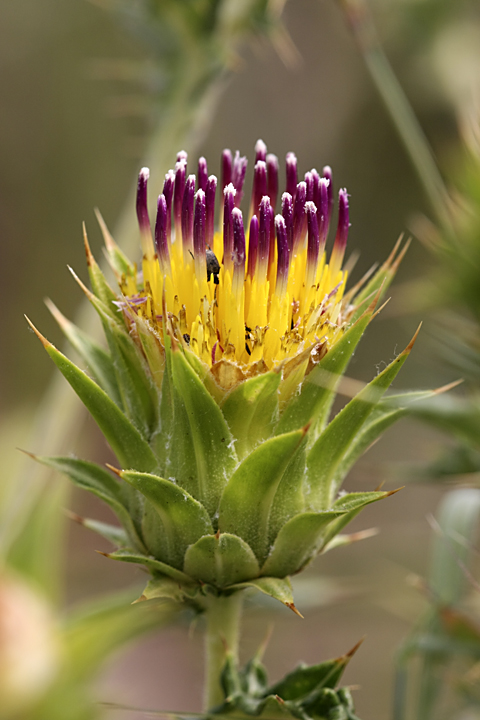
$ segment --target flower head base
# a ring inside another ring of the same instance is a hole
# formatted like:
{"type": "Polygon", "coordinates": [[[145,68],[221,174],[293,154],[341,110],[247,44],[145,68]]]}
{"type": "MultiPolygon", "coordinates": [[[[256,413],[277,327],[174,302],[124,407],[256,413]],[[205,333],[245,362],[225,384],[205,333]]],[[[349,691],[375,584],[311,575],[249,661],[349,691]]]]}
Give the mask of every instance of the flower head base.
{"type": "Polygon", "coordinates": [[[230,593],[252,586],[294,607],[288,576],[299,571],[316,555],[339,543],[340,530],[366,505],[390,494],[378,491],[337,496],[342,481],[354,461],[404,410],[397,397],[394,407],[382,398],[411,350],[412,343],[329,422],[330,411],[340,379],[402,257],[398,244],[386,262],[369,278],[345,294],[346,273],[342,266],[349,226],[347,192],[339,191],[337,229],[331,253],[325,250],[334,202],[331,170],[311,171],[298,183],[296,157],[290,152],[286,160],[286,191],[278,202],[278,163],[260,140],[257,144],[249,222],[244,223],[241,207],[247,160],[224,150],[222,161],[222,233],[214,233],[217,179],[208,175],[206,159],[200,158],[197,177],[188,174],[186,153],[178,153],[176,167],[166,175],[152,235],[147,205],[148,169],[139,172],[137,208],[143,254],[141,273],[118,249],[100,217],[108,257],[121,285],[121,296],[111,289],[85,241],[92,292],[77,279],[100,316],[109,344],[106,352],[52,308],[55,316],[95,378],[89,377],[37,332],[44,347],[92,414],[118,459],[115,479],[105,468],[73,458],[38,458],[65,473],[78,485],[101,497],[115,512],[123,528],[85,521],[119,547],[109,558],[143,564],[154,577],[145,594],[200,604],[208,593],[230,593]]]}
{"type": "Polygon", "coordinates": [[[145,318],[160,334],[165,313],[174,338],[210,368],[222,361],[233,363],[247,376],[287,363],[301,353],[309,356],[305,369],[319,360],[340,336],[354,308],[343,301],[347,273],[342,268],[349,226],[348,195],[340,189],[337,233],[328,263],[325,249],[333,207],[332,173],[326,166],[321,177],[315,169],[306,173],[305,179],[298,183],[296,157],[290,152],[286,160],[287,190],[281,196],[281,212],[275,216],[278,190],[278,159],[273,155],[267,155],[265,143],[257,141],[249,222],[245,223],[240,208],[247,164],[246,158],[224,151],[222,159],[221,208],[223,232],[214,232],[215,200],[218,179],[212,175],[208,177],[206,159],[200,158],[197,177],[187,174],[187,158],[184,152],[178,154],[175,169],[167,172],[162,194],[158,197],[155,231],[151,233],[147,205],[147,168],[140,171],[137,199],[137,211],[143,249],[142,276],[123,276],[121,286],[128,312],[145,318]]]}

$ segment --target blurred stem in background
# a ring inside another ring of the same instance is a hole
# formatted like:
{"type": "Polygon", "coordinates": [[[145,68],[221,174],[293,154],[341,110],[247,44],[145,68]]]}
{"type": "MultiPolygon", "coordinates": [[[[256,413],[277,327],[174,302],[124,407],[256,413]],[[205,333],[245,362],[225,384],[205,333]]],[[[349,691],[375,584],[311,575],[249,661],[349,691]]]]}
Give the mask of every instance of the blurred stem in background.
{"type": "Polygon", "coordinates": [[[449,196],[426,137],[410,104],[381,46],[368,5],[364,0],[337,0],[341,7],[375,86],[403,143],[437,219],[446,228],[451,228],[451,219],[449,211],[449,196]]]}
{"type": "MultiPolygon", "coordinates": [[[[280,18],[285,0],[212,0],[202,3],[186,0],[180,3],[173,0],[134,3],[129,0],[95,0],[96,4],[108,11],[142,42],[146,55],[153,61],[157,75],[156,92],[152,104],[152,130],[143,161],[156,177],[162,177],[171,162],[176,149],[187,146],[191,153],[197,147],[207,129],[230,73],[238,59],[236,52],[240,45],[254,38],[269,38],[287,64],[295,57],[295,51],[283,26],[280,18]]],[[[22,532],[38,509],[39,498],[43,496],[52,505],[52,491],[42,494],[46,483],[59,482],[50,479],[48,469],[21,462],[17,477],[10,478],[16,489],[0,518],[0,554],[22,572],[30,562],[31,554],[23,552],[20,546],[26,541],[22,532]]],[[[62,378],[54,376],[40,404],[33,423],[33,433],[26,443],[27,447],[53,453],[70,448],[84,417],[83,410],[62,378]]],[[[116,241],[126,251],[136,246],[138,230],[133,212],[135,187],[131,188],[115,232],[116,241]]],[[[46,524],[52,547],[62,547],[63,522],[57,510],[65,503],[66,485],[61,481],[62,491],[55,490],[55,508],[49,508],[49,515],[56,521],[46,524]]],[[[44,553],[50,572],[37,578],[46,591],[52,594],[54,568],[48,542],[44,541],[37,546],[39,555],[44,553]]],[[[78,312],[77,322],[80,327],[95,327],[95,312],[85,299],[78,312]]]]}

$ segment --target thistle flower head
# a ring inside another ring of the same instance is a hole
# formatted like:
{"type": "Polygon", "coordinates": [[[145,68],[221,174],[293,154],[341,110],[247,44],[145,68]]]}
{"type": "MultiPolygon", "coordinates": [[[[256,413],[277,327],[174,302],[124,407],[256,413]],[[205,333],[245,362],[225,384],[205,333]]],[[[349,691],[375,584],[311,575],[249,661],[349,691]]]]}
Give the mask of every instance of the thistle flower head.
{"type": "Polygon", "coordinates": [[[349,227],[348,197],[345,190],[339,190],[337,231],[332,251],[325,250],[333,204],[332,174],[328,166],[321,175],[315,170],[306,173],[305,179],[297,183],[297,162],[292,152],[286,157],[286,190],[278,203],[279,169],[277,157],[268,153],[263,140],[256,143],[252,191],[248,217],[240,209],[248,160],[225,149],[222,156],[222,181],[218,189],[216,176],[208,176],[206,159],[200,157],[197,176],[187,173],[187,158],[184,152],[178,154],[175,169],[167,173],[162,193],[158,199],[154,234],[150,230],[146,189],[148,170],[144,168],[139,175],[137,205],[143,256],[141,276],[123,276],[121,284],[126,306],[132,314],[145,318],[160,335],[165,321],[176,340],[193,353],[210,369],[220,362],[237,365],[233,377],[247,376],[285,364],[302,353],[310,354],[309,370],[339,338],[354,308],[343,301],[347,273],[342,267],[349,227]],[[221,217],[221,231],[214,232],[215,213],[221,217]]]}
{"type": "Polygon", "coordinates": [[[188,173],[186,152],[180,152],[158,198],[153,233],[147,205],[148,169],[140,171],[136,206],[142,249],[142,272],[119,251],[101,219],[109,260],[120,281],[121,296],[110,288],[85,239],[92,292],[77,279],[100,316],[109,343],[106,352],[52,308],[55,317],[88,366],[92,379],[37,333],[47,351],[92,414],[117,457],[116,479],[103,467],[72,458],[37,458],[69,475],[73,482],[101,497],[115,512],[123,528],[85,519],[84,524],[109,538],[119,548],[108,557],[145,565],[154,577],[145,596],[167,596],[183,602],[197,602],[206,594],[238,591],[251,586],[294,607],[288,576],[301,570],[315,555],[339,543],[338,533],[364,506],[391,494],[378,491],[337,496],[341,482],[355,460],[401,412],[381,400],[411,350],[412,343],[328,422],[338,384],[403,254],[396,255],[399,246],[373,275],[345,293],[347,274],[343,264],[349,225],[348,194],[339,190],[336,230],[332,249],[327,246],[334,205],[331,168],[310,171],[299,181],[295,154],[286,157],[286,191],[280,194],[278,162],[261,140],[257,142],[248,217],[242,211],[247,162],[238,152],[223,151],[221,187],[201,157],[196,175],[188,173]],[[214,232],[216,213],[221,231],[214,232]]]}

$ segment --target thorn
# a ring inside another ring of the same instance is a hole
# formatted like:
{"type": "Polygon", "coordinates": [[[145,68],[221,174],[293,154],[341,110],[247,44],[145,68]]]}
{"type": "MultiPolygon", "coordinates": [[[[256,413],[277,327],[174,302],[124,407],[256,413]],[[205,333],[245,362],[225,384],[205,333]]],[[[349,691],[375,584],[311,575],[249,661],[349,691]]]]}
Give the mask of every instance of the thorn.
{"type": "Polygon", "coordinates": [[[402,486],[394,490],[386,492],[385,497],[388,497],[395,494],[401,490],[405,488],[405,486],[402,486]]]}
{"type": "Polygon", "coordinates": [[[114,250],[116,246],[115,242],[107,227],[107,226],[99,209],[95,207],[94,211],[98,222],[100,226],[106,249],[110,251],[114,250]]]}
{"type": "Polygon", "coordinates": [[[102,551],[96,550],[95,552],[105,557],[110,559],[111,555],[102,551]]]}
{"type": "Polygon", "coordinates": [[[71,520],[83,526],[85,522],[85,519],[67,508],[63,508],[63,511],[66,516],[71,520]]]}
{"type": "Polygon", "coordinates": [[[83,222],[82,225],[84,244],[87,262],[88,267],[92,267],[96,264],[92,253],[89,244],[88,239],[85,222],[83,222]]]}
{"type": "Polygon", "coordinates": [[[348,659],[347,660],[347,661],[351,659],[363,643],[366,638],[366,634],[355,644],[351,650],[346,653],[343,657],[348,659]]]}
{"type": "Polygon", "coordinates": [[[123,476],[123,471],[113,466],[108,463],[105,463],[106,467],[119,477],[122,478],[123,476]]]}
{"type": "Polygon", "coordinates": [[[377,269],[378,265],[379,264],[375,263],[370,268],[362,277],[344,296],[344,302],[349,303],[355,296],[377,269]]]}
{"type": "Polygon", "coordinates": [[[393,263],[396,254],[402,242],[404,237],[404,233],[402,232],[396,242],[390,254],[385,262],[384,261],[383,267],[385,267],[385,269],[389,268],[393,263]]]}
{"type": "Polygon", "coordinates": [[[75,272],[71,266],[67,265],[68,270],[69,270],[76,281],[85,294],[89,299],[94,299],[95,297],[93,294],[85,285],[80,279],[75,272]]]}
{"type": "Polygon", "coordinates": [[[27,315],[24,315],[24,316],[28,323],[31,328],[46,349],[50,347],[54,347],[53,344],[48,341],[36,328],[30,320],[27,315]]]}
{"type": "Polygon", "coordinates": [[[290,609],[297,615],[301,618],[304,619],[304,617],[298,610],[295,606],[294,603],[285,603],[286,607],[287,607],[290,609]]]}
{"type": "Polygon", "coordinates": [[[219,540],[220,538],[221,533],[219,529],[218,529],[214,537],[217,539],[215,540],[219,540]]]}
{"type": "Polygon", "coordinates": [[[381,490],[385,483],[385,480],[382,480],[379,484],[375,489],[374,491],[377,492],[381,490]]]}
{"type": "Polygon", "coordinates": [[[47,297],[44,300],[45,305],[56,321],[61,328],[65,330],[71,325],[70,321],[66,318],[56,306],[51,299],[47,297]]]}
{"type": "Polygon", "coordinates": [[[443,394],[441,393],[447,392],[465,382],[465,380],[463,379],[459,379],[448,384],[433,390],[433,394],[436,395],[443,394]]]}
{"type": "Polygon", "coordinates": [[[385,283],[385,278],[380,287],[376,292],[376,293],[369,296],[359,305],[361,306],[368,298],[373,296],[373,299],[366,309],[358,319],[357,322],[359,322],[363,318],[369,314],[371,314],[370,322],[375,315],[373,314],[375,310],[376,305],[378,301],[382,291],[385,283]]]}
{"type": "Polygon", "coordinates": [[[410,353],[415,343],[423,323],[421,321],[412,339],[405,349],[402,354],[398,356],[397,360],[404,354],[410,353]]]}
{"type": "Polygon", "coordinates": [[[282,705],[286,704],[285,703],[285,701],[277,694],[276,693],[275,697],[278,702],[282,705]]]}
{"type": "Polygon", "coordinates": [[[347,536],[349,539],[350,543],[358,542],[359,541],[373,537],[379,534],[380,531],[379,528],[372,527],[364,530],[353,533],[347,536]]]}
{"type": "Polygon", "coordinates": [[[20,450],[21,453],[22,451],[24,455],[29,455],[27,456],[33,459],[31,460],[38,460],[38,455],[34,455],[34,453],[27,452],[29,451],[22,448],[15,448],[16,450],[20,450]]]}
{"type": "Polygon", "coordinates": [[[385,307],[390,301],[390,298],[388,298],[373,314],[371,319],[373,320],[385,307]]]}
{"type": "Polygon", "coordinates": [[[411,236],[407,241],[402,250],[399,254],[397,258],[391,267],[391,272],[392,270],[395,274],[404,257],[409,248],[412,241],[412,240],[411,236]]]}
{"type": "Polygon", "coordinates": [[[270,623],[267,628],[267,630],[264,639],[262,640],[254,657],[259,661],[261,661],[270,641],[272,634],[273,634],[274,624],[270,623]]]}
{"type": "Polygon", "coordinates": [[[140,602],[147,601],[148,598],[143,594],[142,595],[131,603],[132,605],[140,602]]]}

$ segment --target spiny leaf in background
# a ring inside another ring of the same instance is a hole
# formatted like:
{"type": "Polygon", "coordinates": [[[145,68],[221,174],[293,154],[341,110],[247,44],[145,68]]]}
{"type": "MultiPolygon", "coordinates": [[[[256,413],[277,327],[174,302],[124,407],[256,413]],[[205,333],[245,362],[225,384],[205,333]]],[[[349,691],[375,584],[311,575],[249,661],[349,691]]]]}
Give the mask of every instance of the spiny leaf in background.
{"type": "Polygon", "coordinates": [[[441,504],[437,520],[432,518],[431,523],[434,533],[430,573],[424,586],[430,606],[425,616],[417,625],[398,652],[394,720],[405,720],[408,707],[416,712],[415,717],[433,720],[441,715],[445,717],[455,717],[478,706],[476,699],[461,689],[469,672],[472,678],[480,658],[480,623],[477,614],[473,613],[467,596],[479,594],[480,586],[474,575],[474,559],[478,552],[475,547],[480,515],[480,489],[458,489],[447,494],[441,504]],[[417,657],[422,661],[420,667],[414,661],[417,657]]]}
{"type": "Polygon", "coordinates": [[[315,665],[301,664],[274,685],[269,686],[266,671],[261,662],[261,651],[241,669],[238,668],[232,655],[228,653],[222,675],[222,687],[225,701],[211,711],[213,715],[234,714],[239,711],[250,716],[275,717],[293,717],[302,720],[332,720],[336,719],[355,720],[353,701],[350,692],[347,688],[339,688],[335,690],[348,663],[362,642],[358,642],[346,655],[315,665]]]}

